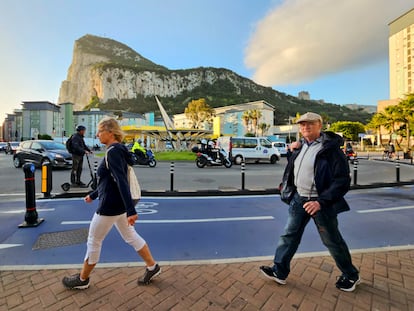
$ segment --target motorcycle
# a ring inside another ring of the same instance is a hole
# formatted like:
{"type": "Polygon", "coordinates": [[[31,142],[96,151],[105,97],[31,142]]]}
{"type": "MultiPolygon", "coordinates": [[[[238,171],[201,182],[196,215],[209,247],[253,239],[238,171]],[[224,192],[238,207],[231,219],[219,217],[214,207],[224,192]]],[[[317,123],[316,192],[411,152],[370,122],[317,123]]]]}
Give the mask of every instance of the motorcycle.
{"type": "Polygon", "coordinates": [[[196,161],[196,165],[198,168],[202,168],[206,166],[206,165],[211,166],[226,166],[224,167],[229,168],[232,166],[232,162],[228,156],[227,152],[222,148],[214,150],[214,149],[210,151],[215,153],[216,151],[217,155],[216,159],[215,159],[207,153],[207,150],[203,150],[197,147],[197,146],[192,149],[192,150],[197,156],[196,161]]]}
{"type": "Polygon", "coordinates": [[[134,152],[130,152],[132,159],[134,163],[133,165],[147,165],[152,168],[155,167],[157,162],[156,161],[153,153],[151,149],[148,149],[147,148],[145,157],[138,157],[134,152]]]}
{"type": "Polygon", "coordinates": [[[357,153],[352,150],[348,150],[345,152],[347,160],[352,164],[358,163],[357,153]]]}

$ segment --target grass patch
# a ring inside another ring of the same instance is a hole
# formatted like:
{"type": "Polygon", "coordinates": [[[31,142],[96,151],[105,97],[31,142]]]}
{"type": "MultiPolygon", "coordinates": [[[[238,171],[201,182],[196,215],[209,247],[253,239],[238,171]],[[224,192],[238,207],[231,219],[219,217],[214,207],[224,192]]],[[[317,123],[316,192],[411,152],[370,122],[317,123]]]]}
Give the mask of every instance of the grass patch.
{"type": "Polygon", "coordinates": [[[154,155],[156,160],[159,161],[195,161],[196,157],[196,154],[190,151],[163,151],[161,152],[155,152],[154,155]]]}

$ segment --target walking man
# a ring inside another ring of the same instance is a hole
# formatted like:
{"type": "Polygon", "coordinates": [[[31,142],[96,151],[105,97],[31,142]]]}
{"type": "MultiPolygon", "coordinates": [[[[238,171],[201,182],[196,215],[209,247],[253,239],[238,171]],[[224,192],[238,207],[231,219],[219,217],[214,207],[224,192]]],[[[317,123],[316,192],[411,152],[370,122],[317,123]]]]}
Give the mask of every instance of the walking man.
{"type": "Polygon", "coordinates": [[[299,246],[305,228],[309,221],[313,219],[323,243],[328,249],[342,275],[337,279],[336,287],[341,290],[349,292],[355,290],[356,286],[360,283],[359,272],[353,264],[348,247],[341,235],[338,228],[337,214],[350,209],[344,197],[350,187],[350,177],[349,166],[342,150],[343,140],[340,136],[331,132],[322,132],[322,117],[316,113],[308,112],[303,115],[297,120],[303,137],[300,143],[294,145],[298,148],[293,151],[285,169],[281,186],[281,199],[289,205],[289,213],[284,232],[280,237],[275,253],[273,266],[261,266],[260,270],[265,276],[281,285],[286,284],[286,280],[290,272],[290,263],[299,246]]]}
{"type": "Polygon", "coordinates": [[[81,125],[76,127],[76,132],[72,135],[69,143],[67,147],[69,151],[72,155],[72,159],[71,182],[72,186],[84,187],[87,185],[81,181],[81,176],[82,172],[83,162],[84,155],[92,153],[90,149],[86,145],[84,141],[84,134],[86,130],[85,126],[81,125]]]}

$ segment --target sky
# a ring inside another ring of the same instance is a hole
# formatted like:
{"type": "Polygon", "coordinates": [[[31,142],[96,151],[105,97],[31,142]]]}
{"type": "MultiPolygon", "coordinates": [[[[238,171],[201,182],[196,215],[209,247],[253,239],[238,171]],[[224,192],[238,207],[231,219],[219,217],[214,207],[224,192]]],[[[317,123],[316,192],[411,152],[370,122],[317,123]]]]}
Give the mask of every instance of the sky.
{"type": "Polygon", "coordinates": [[[60,84],[66,79],[75,41],[87,34],[109,38],[125,44],[146,58],[170,69],[186,69],[198,67],[216,67],[229,69],[260,84],[297,97],[299,91],[307,91],[312,99],[320,99],[337,104],[347,104],[376,105],[377,100],[389,99],[388,61],[388,45],[389,23],[414,7],[413,0],[208,0],[86,0],[0,0],[0,123],[15,109],[20,109],[22,101],[47,101],[58,104],[60,84]]]}

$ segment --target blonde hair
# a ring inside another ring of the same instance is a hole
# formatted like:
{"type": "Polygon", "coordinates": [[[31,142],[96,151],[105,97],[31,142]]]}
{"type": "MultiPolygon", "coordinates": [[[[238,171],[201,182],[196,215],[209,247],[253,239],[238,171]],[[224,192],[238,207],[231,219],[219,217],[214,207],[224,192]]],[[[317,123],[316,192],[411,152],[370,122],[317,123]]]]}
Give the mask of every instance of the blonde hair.
{"type": "Polygon", "coordinates": [[[125,136],[125,134],[120,127],[118,121],[115,119],[111,117],[106,117],[101,120],[100,120],[98,124],[98,128],[101,128],[109,132],[113,133],[115,140],[119,142],[122,142],[125,136]]]}

